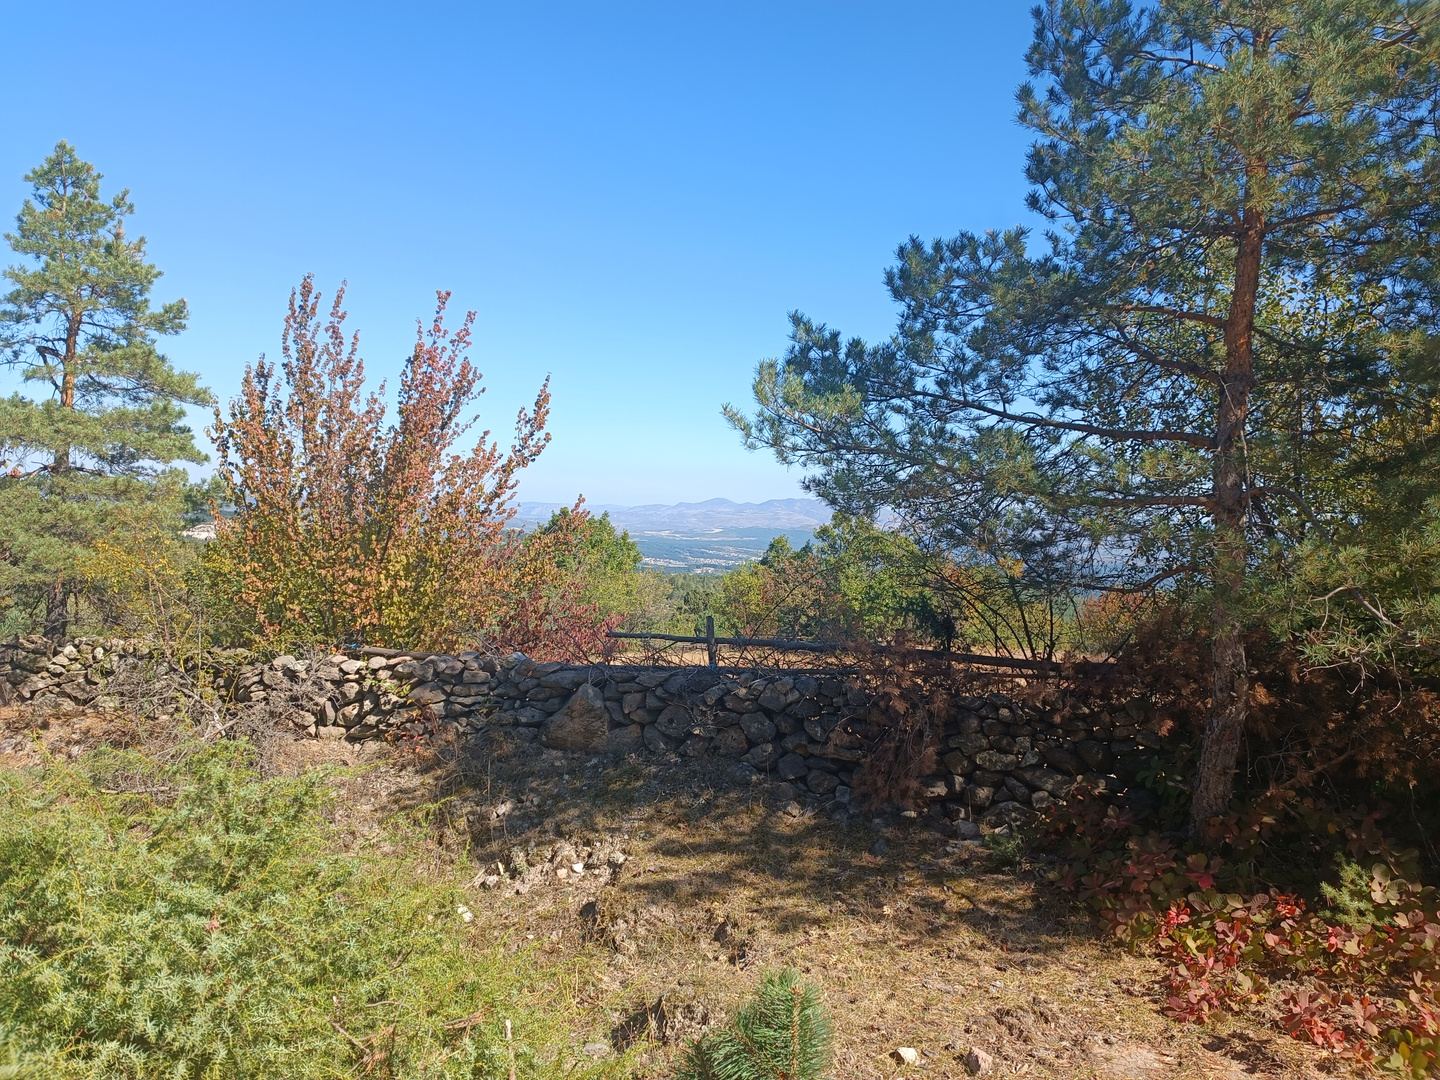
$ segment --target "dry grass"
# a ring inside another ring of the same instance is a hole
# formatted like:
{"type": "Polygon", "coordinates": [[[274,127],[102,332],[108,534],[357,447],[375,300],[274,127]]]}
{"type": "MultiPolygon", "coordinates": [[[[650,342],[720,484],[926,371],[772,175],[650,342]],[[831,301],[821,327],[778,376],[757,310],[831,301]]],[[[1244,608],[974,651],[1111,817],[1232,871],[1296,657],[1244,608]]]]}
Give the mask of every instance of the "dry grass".
{"type": "MultiPolygon", "coordinates": [[[[533,945],[551,974],[536,1007],[555,1011],[579,1047],[626,1046],[646,1027],[672,1040],[643,1042],[614,1063],[625,1076],[664,1077],[689,1019],[726,1014],[751,992],[766,968],[794,965],[820,985],[836,1020],[836,1077],[963,1077],[963,1055],[974,1045],[996,1055],[995,1075],[1046,1078],[1297,1078],[1350,1074],[1347,1065],[1258,1025],[1232,1020],[1205,1029],[1174,1024],[1159,1014],[1160,967],[1097,939],[1089,923],[1045,882],[1043,860],[1004,870],[988,850],[952,844],[924,819],[838,822],[779,811],[767,786],[734,789],[719,766],[642,756],[624,761],[547,751],[496,736],[464,747],[410,750],[305,741],[287,743],[286,770],[340,765],[337,819],[359,842],[379,835],[386,815],[422,811],[432,823],[431,840],[417,860],[467,858],[478,870],[469,904],[482,931],[518,949],[533,945]],[[496,864],[539,863],[560,843],[625,854],[619,870],[558,878],[551,868],[483,886],[496,864]],[[920,1064],[903,1067],[891,1054],[901,1045],[919,1050],[920,1064]],[[869,854],[881,837],[889,848],[882,856],[869,854]]],[[[83,719],[52,722],[35,745],[74,756],[89,741],[116,731],[83,719]]],[[[0,752],[13,765],[21,716],[11,712],[0,752]]]]}

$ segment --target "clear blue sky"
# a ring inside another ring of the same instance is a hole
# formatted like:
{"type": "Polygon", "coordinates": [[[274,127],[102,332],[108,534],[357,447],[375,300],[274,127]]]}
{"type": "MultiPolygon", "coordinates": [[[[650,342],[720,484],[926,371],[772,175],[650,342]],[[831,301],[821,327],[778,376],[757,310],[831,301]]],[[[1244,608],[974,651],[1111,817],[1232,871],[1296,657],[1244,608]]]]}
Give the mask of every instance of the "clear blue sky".
{"type": "Polygon", "coordinates": [[[755,363],[782,352],[791,308],[871,338],[889,333],[894,313],[880,281],[896,244],[912,233],[926,238],[1022,220],[1024,134],[1012,120],[1030,26],[1026,2],[453,4],[66,4],[62,28],[49,4],[5,4],[7,75],[13,98],[0,148],[0,213],[7,227],[27,190],[20,177],[64,137],[106,174],[105,191],[129,187],[162,277],[156,298],[187,297],[192,324],[166,351],[228,399],[248,362],[277,348],[287,292],[309,270],[328,293],[343,278],[371,377],[393,379],[437,287],[454,290],[453,307],[479,311],[477,360],[487,379],[481,421],[504,431],[547,373],[554,375],[553,446],[522,482],[522,499],[623,503],[762,499],[800,494],[799,476],[743,448],[718,413],[723,401],[746,404],[755,363]]]}

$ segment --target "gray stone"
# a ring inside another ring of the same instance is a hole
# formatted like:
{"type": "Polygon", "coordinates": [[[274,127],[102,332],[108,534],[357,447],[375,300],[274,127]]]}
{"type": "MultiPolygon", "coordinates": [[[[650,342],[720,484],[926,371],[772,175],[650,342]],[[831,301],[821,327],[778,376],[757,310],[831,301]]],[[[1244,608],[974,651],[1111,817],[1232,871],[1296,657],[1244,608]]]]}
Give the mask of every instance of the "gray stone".
{"type": "Polygon", "coordinates": [[[367,669],[367,664],[363,661],[355,659],[347,659],[338,665],[342,673],[348,675],[356,674],[367,669]]]}
{"type": "Polygon", "coordinates": [[[1076,775],[1083,771],[1084,765],[1076,754],[1063,747],[1048,747],[1041,751],[1043,757],[1047,764],[1071,776],[1076,775]]]}
{"type": "Polygon", "coordinates": [[[1031,799],[1031,789],[1015,776],[1007,776],[1004,782],[1004,786],[1017,801],[1028,804],[1031,799]]]}
{"type": "Polygon", "coordinates": [[[979,825],[972,821],[962,819],[954,822],[954,827],[958,838],[963,839],[978,839],[981,835],[981,830],[979,825]]]}
{"type": "Polygon", "coordinates": [[[973,765],[969,757],[960,751],[952,751],[942,756],[941,761],[949,774],[964,775],[972,771],[973,765]]]}
{"type": "Polygon", "coordinates": [[[981,823],[991,827],[998,827],[1002,825],[1016,826],[1028,822],[1034,818],[1034,812],[1028,807],[1013,801],[1008,801],[996,804],[986,811],[981,818],[981,823]]]}
{"type": "Polygon", "coordinates": [[[968,733],[962,731],[962,733],[949,739],[949,745],[972,756],[985,751],[989,748],[989,743],[985,736],[978,732],[968,733]]]}
{"type": "Polygon", "coordinates": [[[929,799],[943,798],[950,793],[949,786],[944,776],[923,777],[918,781],[919,787],[919,797],[929,799]]]}
{"type": "Polygon", "coordinates": [[[610,716],[602,692],[592,685],[586,684],[580,686],[559,711],[542,726],[540,737],[542,744],[552,749],[571,750],[594,750],[604,745],[609,729],[610,716]]]}
{"type": "Polygon", "coordinates": [[[656,719],[655,724],[665,735],[677,739],[687,737],[693,724],[693,719],[690,711],[683,706],[673,704],[664,708],[656,719]]]}
{"type": "Polygon", "coordinates": [[[589,668],[570,668],[556,671],[541,678],[540,685],[551,689],[574,690],[589,679],[589,668]]]}
{"type": "Polygon", "coordinates": [[[791,753],[784,756],[777,762],[776,769],[777,774],[784,780],[790,780],[805,776],[809,770],[809,765],[804,757],[791,753]]]}
{"type": "Polygon", "coordinates": [[[431,682],[416,686],[409,691],[408,698],[413,704],[433,704],[443,701],[447,696],[445,688],[439,682],[431,682]]]}
{"type": "Polygon", "coordinates": [[[549,717],[547,713],[537,708],[531,707],[525,707],[510,714],[515,724],[525,727],[537,727],[545,722],[549,717]]]}
{"type": "Polygon", "coordinates": [[[844,805],[848,805],[852,797],[852,791],[850,787],[842,784],[835,789],[834,793],[834,797],[837,803],[844,805]]]}
{"type": "Polygon", "coordinates": [[[1110,753],[1105,744],[1093,739],[1085,739],[1075,744],[1074,750],[1090,769],[1105,771],[1110,761],[1110,753]]]}
{"type": "Polygon", "coordinates": [[[713,749],[716,754],[728,758],[739,758],[747,752],[748,744],[745,733],[738,727],[732,726],[721,729],[715,737],[713,749]]]}
{"type": "Polygon", "coordinates": [[[729,773],[732,780],[739,784],[749,785],[759,782],[761,775],[753,766],[742,762],[737,762],[730,768],[729,773]]]}
{"type": "Polygon", "coordinates": [[[1029,787],[1042,790],[1053,796],[1059,796],[1068,792],[1074,783],[1073,779],[1060,773],[1040,767],[1023,768],[1018,774],[1029,787]]]}
{"type": "Polygon", "coordinates": [[[887,841],[881,836],[874,844],[868,854],[878,858],[883,857],[889,850],[887,841]]]}
{"type": "Polygon", "coordinates": [[[644,691],[636,691],[624,695],[621,702],[623,711],[628,715],[644,708],[646,695],[644,691]]]}
{"type": "Polygon", "coordinates": [[[776,726],[762,713],[755,712],[744,715],[740,718],[740,727],[751,744],[769,743],[776,737],[776,726]]]}
{"type": "Polygon", "coordinates": [[[819,795],[826,795],[836,790],[839,785],[838,778],[832,774],[818,769],[813,769],[806,775],[806,784],[809,789],[819,795]]]}
{"type": "Polygon", "coordinates": [[[995,791],[993,787],[981,785],[969,785],[965,791],[965,799],[972,808],[979,809],[984,809],[990,806],[994,798],[995,791]]]}
{"type": "Polygon", "coordinates": [[[753,747],[744,755],[741,760],[758,768],[763,768],[769,764],[775,754],[774,744],[766,742],[753,747]]]}
{"type": "Polygon", "coordinates": [[[981,768],[990,771],[1004,773],[1019,766],[1020,759],[1014,754],[1005,754],[995,751],[984,751],[974,755],[976,764],[981,768]]]}
{"type": "Polygon", "coordinates": [[[758,704],[763,708],[772,712],[778,712],[783,710],[786,704],[784,692],[773,683],[764,689],[758,700],[758,704]]]}
{"type": "Polygon", "coordinates": [[[676,741],[662,733],[655,724],[644,725],[643,732],[643,740],[646,747],[657,753],[673,751],[676,745],[676,741]]]}

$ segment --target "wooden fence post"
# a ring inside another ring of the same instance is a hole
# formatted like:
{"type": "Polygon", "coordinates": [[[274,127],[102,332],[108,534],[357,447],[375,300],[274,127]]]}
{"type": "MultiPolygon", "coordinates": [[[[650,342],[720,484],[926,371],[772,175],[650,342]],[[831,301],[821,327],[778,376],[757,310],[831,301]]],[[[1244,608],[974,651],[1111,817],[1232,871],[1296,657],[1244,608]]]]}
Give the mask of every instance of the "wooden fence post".
{"type": "Polygon", "coordinates": [[[718,648],[716,642],[714,620],[713,616],[707,614],[706,621],[706,638],[708,658],[708,666],[715,669],[718,665],[718,648]]]}

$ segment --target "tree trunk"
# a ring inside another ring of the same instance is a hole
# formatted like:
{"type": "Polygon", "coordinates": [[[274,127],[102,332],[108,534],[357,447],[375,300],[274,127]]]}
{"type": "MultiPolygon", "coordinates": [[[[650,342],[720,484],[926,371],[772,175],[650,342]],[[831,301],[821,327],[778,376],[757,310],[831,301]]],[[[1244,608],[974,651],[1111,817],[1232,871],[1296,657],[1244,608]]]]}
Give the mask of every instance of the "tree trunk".
{"type": "Polygon", "coordinates": [[[69,589],[61,577],[52,583],[47,599],[46,613],[43,628],[43,634],[49,640],[57,644],[64,644],[68,630],[68,611],[69,589]]]}
{"type": "Polygon", "coordinates": [[[1192,798],[1190,830],[1212,850],[1223,840],[1221,821],[1228,811],[1241,740],[1248,710],[1249,681],[1239,608],[1244,592],[1247,556],[1248,480],[1244,458],[1244,427],[1253,380],[1253,333],[1265,221],[1255,210],[1246,210],[1241,221],[1234,289],[1225,328],[1226,370],[1220,385],[1213,467],[1212,513],[1215,527],[1212,599],[1212,698],[1192,798]]]}
{"type": "MultiPolygon", "coordinates": [[[[68,630],[68,606],[70,591],[62,574],[52,581],[47,598],[46,611],[42,632],[47,639],[58,644],[64,643],[68,630]]],[[[62,380],[60,388],[60,403],[63,409],[75,409],[76,381],[76,359],[81,316],[77,314],[70,319],[66,342],[66,349],[62,362],[62,380]]],[[[71,447],[58,446],[51,467],[52,477],[59,479],[71,470],[71,447]]]]}

